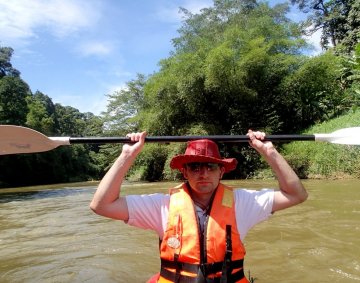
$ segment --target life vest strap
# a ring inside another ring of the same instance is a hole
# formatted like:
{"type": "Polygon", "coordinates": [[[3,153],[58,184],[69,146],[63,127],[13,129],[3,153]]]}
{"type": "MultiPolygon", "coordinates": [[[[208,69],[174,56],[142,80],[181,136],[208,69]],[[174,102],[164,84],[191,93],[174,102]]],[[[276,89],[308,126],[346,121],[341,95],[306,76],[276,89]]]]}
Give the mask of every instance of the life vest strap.
{"type": "MultiPolygon", "coordinates": [[[[169,270],[168,269],[180,270],[197,275],[199,268],[208,276],[209,275],[222,271],[223,262],[209,263],[203,264],[201,265],[197,264],[185,263],[177,261],[177,262],[161,259],[161,270],[160,275],[170,281],[176,282],[176,273],[169,270]]],[[[233,273],[228,275],[230,282],[236,282],[240,280],[245,277],[243,269],[243,260],[234,260],[236,261],[231,261],[231,265],[232,269],[240,269],[233,273]]],[[[191,283],[196,281],[196,277],[186,276],[181,274],[178,282],[191,283]]],[[[211,279],[207,278],[207,280],[212,280],[206,282],[220,282],[220,276],[219,278],[211,279]]]]}
{"type": "MultiPolygon", "coordinates": [[[[179,274],[181,275],[176,279],[176,273],[170,271],[166,269],[161,269],[160,274],[160,276],[172,282],[187,283],[197,283],[198,281],[197,277],[193,277],[179,274]]],[[[243,269],[241,269],[230,275],[228,283],[230,283],[237,282],[241,280],[245,277],[243,269]]],[[[215,277],[217,278],[206,278],[206,282],[209,283],[220,283],[221,278],[219,277],[215,277]]]]}
{"type": "Polygon", "coordinates": [[[172,282],[191,283],[197,283],[197,278],[184,275],[175,276],[177,274],[166,269],[161,268],[160,275],[160,277],[164,278],[169,281],[172,282]]]}
{"type": "Polygon", "coordinates": [[[228,281],[227,280],[232,272],[233,268],[231,264],[232,252],[232,248],[231,229],[231,225],[226,225],[226,248],[225,257],[223,262],[222,269],[221,283],[225,283],[228,281]]]}
{"type": "Polygon", "coordinates": [[[199,265],[197,264],[186,263],[178,261],[171,261],[163,259],[161,259],[161,269],[167,268],[172,269],[180,270],[185,271],[191,273],[197,274],[199,267],[199,265]]]}
{"type": "MultiPolygon", "coordinates": [[[[222,271],[223,262],[218,262],[214,263],[206,263],[201,265],[201,268],[207,275],[216,273],[222,271]]],[[[231,265],[232,269],[242,269],[243,267],[243,260],[234,260],[236,261],[231,261],[231,265]]]]}

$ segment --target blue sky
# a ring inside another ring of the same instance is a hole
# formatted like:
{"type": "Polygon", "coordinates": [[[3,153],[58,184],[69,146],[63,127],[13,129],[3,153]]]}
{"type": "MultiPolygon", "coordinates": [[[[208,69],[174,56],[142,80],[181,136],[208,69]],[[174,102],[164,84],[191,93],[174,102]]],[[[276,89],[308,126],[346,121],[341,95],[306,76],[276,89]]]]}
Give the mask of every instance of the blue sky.
{"type": "MultiPolygon", "coordinates": [[[[12,60],[13,66],[21,72],[21,76],[29,85],[33,93],[38,90],[52,98],[53,102],[77,108],[82,112],[91,112],[98,115],[107,108],[107,95],[125,86],[127,82],[135,78],[137,73],[150,74],[157,70],[159,60],[167,58],[173,49],[171,39],[175,38],[182,19],[179,13],[179,7],[183,7],[194,13],[212,5],[213,0],[28,0],[0,0],[0,46],[8,46],[14,49],[12,60]]],[[[290,17],[295,20],[301,19],[301,15],[293,9],[290,17]]],[[[271,0],[270,4],[284,2],[280,0],[271,0]]],[[[318,40],[315,36],[312,40],[317,44],[318,40]]]]}

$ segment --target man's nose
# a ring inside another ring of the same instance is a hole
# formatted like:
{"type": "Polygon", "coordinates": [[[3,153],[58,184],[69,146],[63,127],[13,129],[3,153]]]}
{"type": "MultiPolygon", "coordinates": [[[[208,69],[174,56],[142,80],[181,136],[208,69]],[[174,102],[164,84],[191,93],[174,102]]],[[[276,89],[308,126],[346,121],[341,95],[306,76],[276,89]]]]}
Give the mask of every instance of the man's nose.
{"type": "Polygon", "coordinates": [[[202,165],[200,168],[199,174],[202,175],[207,175],[208,174],[208,170],[207,166],[202,165]]]}

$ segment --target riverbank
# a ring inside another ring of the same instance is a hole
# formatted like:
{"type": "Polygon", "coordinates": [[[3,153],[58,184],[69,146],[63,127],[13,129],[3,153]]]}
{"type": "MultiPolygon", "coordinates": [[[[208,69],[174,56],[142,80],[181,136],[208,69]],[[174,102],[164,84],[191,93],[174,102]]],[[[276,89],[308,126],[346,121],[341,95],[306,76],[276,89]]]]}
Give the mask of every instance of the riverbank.
{"type": "MultiPolygon", "coordinates": [[[[360,146],[357,145],[335,144],[320,142],[292,142],[282,147],[281,151],[286,159],[296,172],[301,179],[329,179],[360,178],[360,146]]],[[[360,111],[351,111],[345,115],[314,126],[308,129],[305,134],[327,133],[331,133],[340,129],[354,127],[359,127],[360,111]]],[[[357,128],[353,135],[357,136],[360,128],[357,128]]]]}
{"type": "MultiPolygon", "coordinates": [[[[68,188],[89,187],[95,186],[96,187],[99,183],[101,181],[97,181],[93,180],[94,181],[84,181],[80,182],[62,183],[54,184],[36,185],[28,186],[16,187],[17,190],[25,191],[44,190],[51,190],[59,188],[64,188],[64,187],[68,188]]],[[[3,187],[5,188],[0,188],[0,191],[3,192],[10,191],[14,190],[14,187],[3,187]]]]}
{"type": "MultiPolygon", "coordinates": [[[[310,173],[305,178],[302,173],[300,176],[302,180],[356,180],[360,179],[360,177],[356,175],[356,176],[344,173],[345,172],[332,172],[329,174],[310,173]]],[[[273,173],[270,169],[266,169],[256,172],[253,177],[247,179],[252,180],[274,180],[275,178],[274,174],[273,173]]]]}

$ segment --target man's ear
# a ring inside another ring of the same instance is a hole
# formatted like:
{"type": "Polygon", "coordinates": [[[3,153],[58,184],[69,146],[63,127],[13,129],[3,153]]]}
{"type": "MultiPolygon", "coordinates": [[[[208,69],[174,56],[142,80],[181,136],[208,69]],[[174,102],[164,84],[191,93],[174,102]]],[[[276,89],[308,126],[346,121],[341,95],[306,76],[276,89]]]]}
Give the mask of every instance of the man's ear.
{"type": "Polygon", "coordinates": [[[220,169],[220,178],[221,180],[225,172],[225,170],[224,166],[221,166],[220,169]]]}

